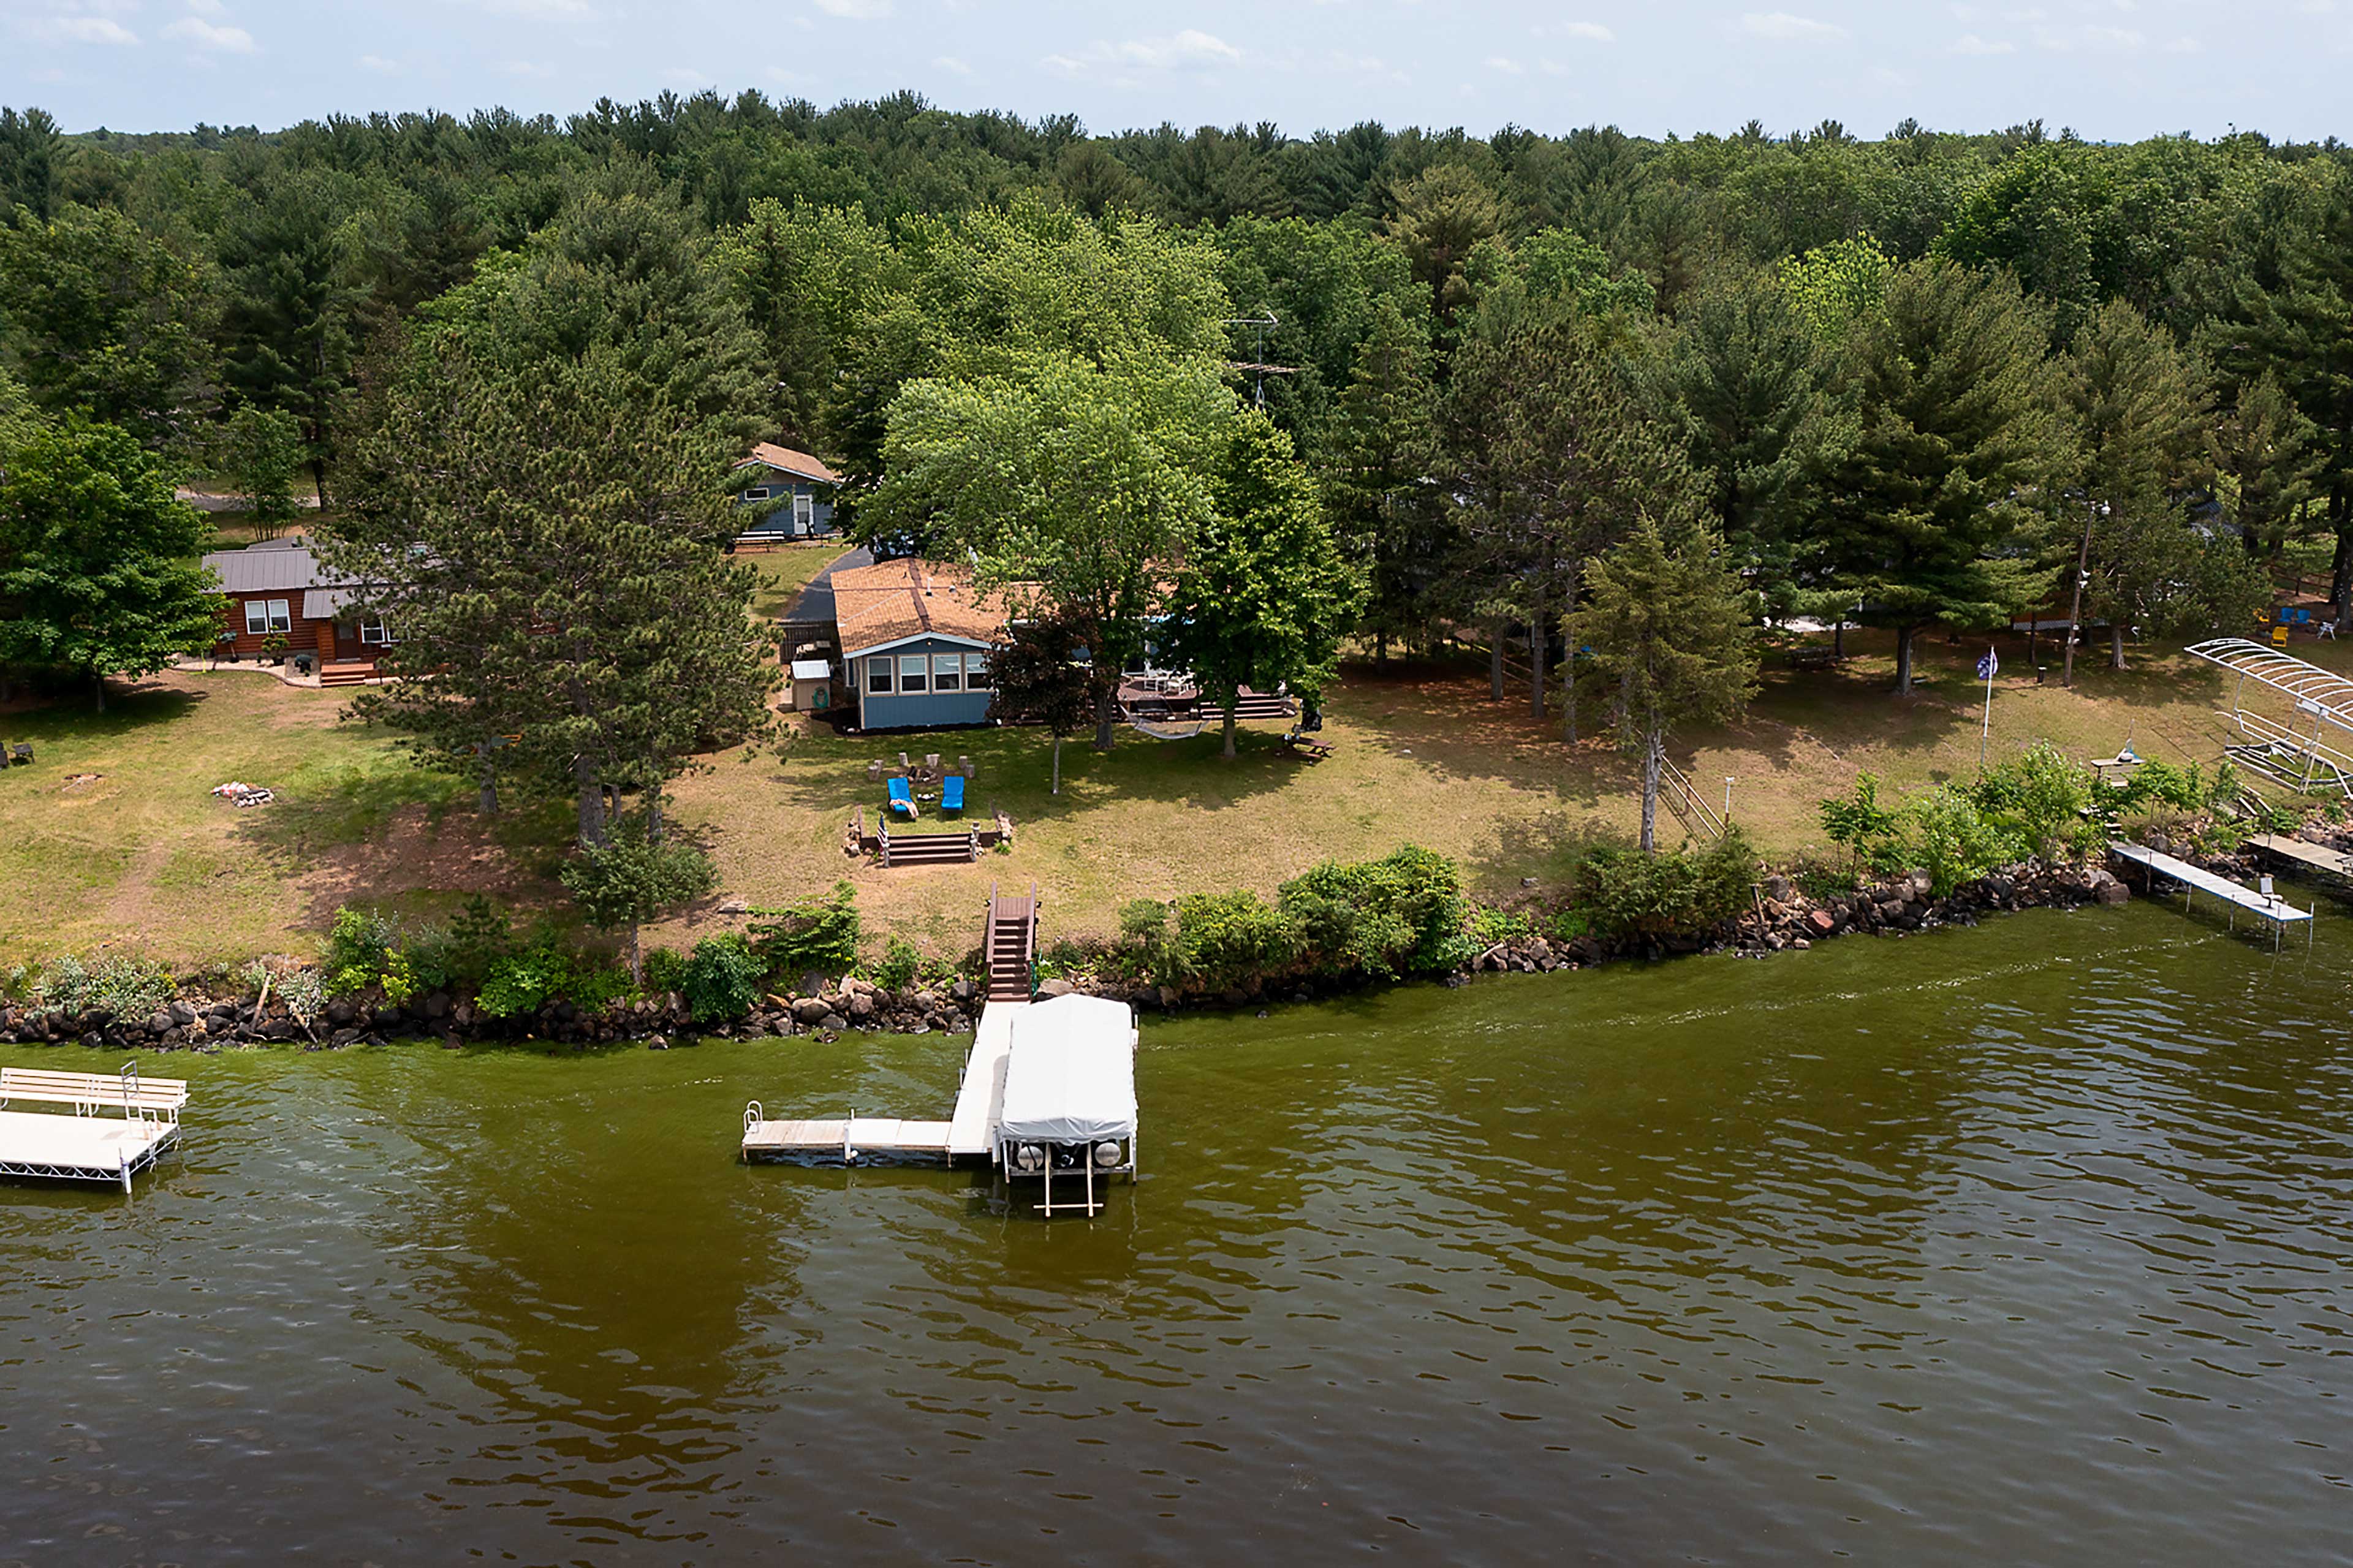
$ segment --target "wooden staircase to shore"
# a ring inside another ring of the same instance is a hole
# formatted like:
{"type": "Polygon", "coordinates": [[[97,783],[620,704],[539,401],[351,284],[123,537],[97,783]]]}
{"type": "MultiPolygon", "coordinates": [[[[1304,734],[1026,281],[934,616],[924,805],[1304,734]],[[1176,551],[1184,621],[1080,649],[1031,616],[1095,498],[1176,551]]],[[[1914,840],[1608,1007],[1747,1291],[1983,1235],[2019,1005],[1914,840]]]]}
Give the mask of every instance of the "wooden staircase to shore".
{"type": "Polygon", "coordinates": [[[984,942],[984,961],[987,974],[987,1001],[1027,1002],[1034,992],[1033,979],[1039,902],[1034,880],[1027,897],[1001,897],[992,883],[984,942]]]}

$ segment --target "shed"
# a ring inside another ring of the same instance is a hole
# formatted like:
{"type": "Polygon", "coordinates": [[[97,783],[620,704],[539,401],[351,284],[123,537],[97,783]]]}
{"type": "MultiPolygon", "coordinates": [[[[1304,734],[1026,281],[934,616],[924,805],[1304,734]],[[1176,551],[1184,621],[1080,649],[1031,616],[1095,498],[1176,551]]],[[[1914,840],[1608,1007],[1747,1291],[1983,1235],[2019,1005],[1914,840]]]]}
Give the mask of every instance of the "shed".
{"type": "Polygon", "coordinates": [[[832,675],[831,666],[826,659],[793,659],[789,666],[791,686],[787,710],[820,714],[829,711],[833,705],[832,675]]]}

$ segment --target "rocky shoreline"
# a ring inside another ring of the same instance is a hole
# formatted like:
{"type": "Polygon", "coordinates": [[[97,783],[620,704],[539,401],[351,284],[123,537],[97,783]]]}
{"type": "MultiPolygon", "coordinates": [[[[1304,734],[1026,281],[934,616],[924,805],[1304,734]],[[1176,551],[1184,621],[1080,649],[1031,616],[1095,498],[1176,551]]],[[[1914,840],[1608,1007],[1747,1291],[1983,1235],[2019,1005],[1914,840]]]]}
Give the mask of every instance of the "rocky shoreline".
{"type": "MultiPolygon", "coordinates": [[[[589,1013],[562,1001],[526,1016],[491,1018],[468,998],[439,990],[397,1004],[336,999],[304,1017],[282,997],[226,998],[185,992],[146,1017],[124,1018],[99,1009],[78,1013],[0,1001],[0,1044],[69,1045],[119,1050],[216,1050],[227,1046],[298,1044],[310,1050],[429,1037],[452,1047],[473,1041],[543,1041],[585,1046],[628,1041],[664,1049],[676,1038],[831,1037],[849,1032],[963,1034],[974,1029],[983,1003],[972,978],[892,991],[856,976],[827,981],[812,974],[800,990],[765,994],[740,1019],[695,1020],[681,994],[648,998],[589,1013]]],[[[1760,956],[1850,934],[1895,936],[1975,922],[1994,912],[2126,902],[2131,889],[2102,866],[2050,866],[2030,861],[2005,867],[1938,899],[1926,871],[1876,881],[1850,893],[1810,898],[1788,875],[1769,873],[1757,887],[1753,908],[1715,933],[1609,946],[1588,935],[1565,942],[1536,933],[1495,943],[1443,982],[1461,985],[1481,973],[1548,973],[1627,959],[1731,951],[1760,956]]],[[[1208,994],[1127,982],[1045,981],[1041,995],[1083,991],[1166,1011],[1310,1000],[1332,990],[1280,978],[1208,994]]],[[[2245,881],[2255,873],[2244,854],[2195,857],[2208,869],[2245,881]]]]}

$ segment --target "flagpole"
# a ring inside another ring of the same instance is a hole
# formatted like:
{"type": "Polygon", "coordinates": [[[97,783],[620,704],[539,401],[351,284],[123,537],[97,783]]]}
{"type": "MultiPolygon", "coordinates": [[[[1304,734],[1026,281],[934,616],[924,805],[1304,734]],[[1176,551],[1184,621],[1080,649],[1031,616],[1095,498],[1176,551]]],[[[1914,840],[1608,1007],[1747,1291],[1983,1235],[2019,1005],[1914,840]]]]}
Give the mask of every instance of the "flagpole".
{"type": "Polygon", "coordinates": [[[1993,689],[1993,678],[1996,667],[1994,651],[1989,647],[1988,658],[1981,665],[1986,673],[1986,689],[1983,720],[1981,725],[1980,754],[1979,764],[1981,773],[1984,767],[1989,733],[1990,704],[1993,689]]]}

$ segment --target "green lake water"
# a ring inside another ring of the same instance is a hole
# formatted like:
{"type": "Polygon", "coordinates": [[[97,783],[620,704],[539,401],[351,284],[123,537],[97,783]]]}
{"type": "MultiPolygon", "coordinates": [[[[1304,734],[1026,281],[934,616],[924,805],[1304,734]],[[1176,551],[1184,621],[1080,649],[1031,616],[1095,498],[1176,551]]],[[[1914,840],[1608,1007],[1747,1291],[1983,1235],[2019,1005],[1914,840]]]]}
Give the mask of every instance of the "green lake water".
{"type": "MultiPolygon", "coordinates": [[[[136,1191],[0,1184],[0,1563],[732,1563],[792,1560],[1027,1563],[1439,1562],[2325,1563],[2353,1553],[2353,923],[2336,911],[2284,952],[2140,903],[1748,961],[1722,957],[1426,988],[1254,1016],[1145,1022],[1139,1061],[1144,1178],[1092,1223],[1009,1209],[982,1173],[739,1165],[733,1154],[747,1097],[776,1114],[946,1114],[965,1041],[848,1037],[586,1053],[435,1048],[154,1058],[142,1066],[194,1079],[185,1154],[136,1191]]],[[[76,1047],[0,1058],[111,1068],[76,1047]]]]}

